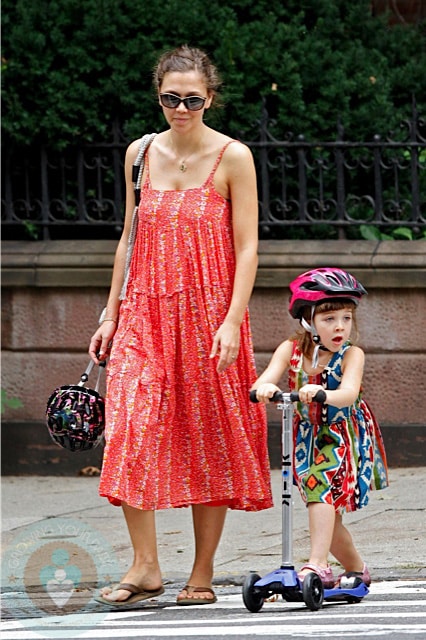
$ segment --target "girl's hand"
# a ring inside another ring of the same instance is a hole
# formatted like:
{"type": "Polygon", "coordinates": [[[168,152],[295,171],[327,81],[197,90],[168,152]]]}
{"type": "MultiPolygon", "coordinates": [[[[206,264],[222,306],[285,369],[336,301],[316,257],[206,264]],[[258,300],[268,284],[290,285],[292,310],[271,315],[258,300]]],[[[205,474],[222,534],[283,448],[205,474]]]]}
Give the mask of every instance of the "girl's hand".
{"type": "Polygon", "coordinates": [[[240,340],[240,326],[227,321],[225,321],[219,328],[214,338],[210,358],[214,358],[217,355],[219,355],[219,360],[217,366],[217,371],[221,372],[236,361],[239,352],[240,340]]]}
{"type": "Polygon", "coordinates": [[[324,390],[322,386],[318,385],[311,384],[307,384],[300,388],[298,392],[299,394],[299,400],[304,403],[310,403],[313,399],[316,394],[319,390],[324,390]]]}
{"type": "Polygon", "coordinates": [[[104,321],[99,327],[93,336],[92,336],[89,348],[89,353],[93,361],[98,365],[101,361],[105,361],[109,354],[112,340],[116,330],[116,323],[112,321],[104,321]]]}
{"type": "Polygon", "coordinates": [[[262,383],[256,390],[256,396],[259,402],[268,403],[276,391],[280,391],[279,387],[272,383],[262,383]]]}

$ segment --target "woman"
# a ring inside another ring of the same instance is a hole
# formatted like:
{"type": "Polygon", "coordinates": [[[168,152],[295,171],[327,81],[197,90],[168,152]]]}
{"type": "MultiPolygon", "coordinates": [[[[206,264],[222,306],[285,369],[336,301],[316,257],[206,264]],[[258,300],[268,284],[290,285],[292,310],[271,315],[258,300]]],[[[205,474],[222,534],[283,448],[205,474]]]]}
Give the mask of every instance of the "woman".
{"type": "Polygon", "coordinates": [[[265,412],[248,403],[248,390],[255,373],[247,307],[257,270],[257,196],[254,164],[248,147],[208,127],[203,120],[204,112],[212,106],[219,83],[216,69],[202,51],[184,46],[163,55],[156,66],[154,78],[158,99],[169,128],[155,137],[146,153],[138,216],[138,227],[133,250],[125,299],[120,301],[134,200],[132,169],[141,141],[129,145],[125,163],[127,195],[124,231],[116,253],[111,289],[104,320],[91,340],[90,353],[95,362],[109,357],[106,405],[106,445],[99,493],[123,508],[134,550],[134,562],[120,585],[104,590],[100,601],[115,605],[143,600],[163,592],[155,532],[155,509],[192,505],[196,555],[189,580],[176,599],[179,605],[208,604],[217,600],[212,588],[214,555],[221,537],[227,509],[261,510],[272,506],[270,487],[265,412]]]}

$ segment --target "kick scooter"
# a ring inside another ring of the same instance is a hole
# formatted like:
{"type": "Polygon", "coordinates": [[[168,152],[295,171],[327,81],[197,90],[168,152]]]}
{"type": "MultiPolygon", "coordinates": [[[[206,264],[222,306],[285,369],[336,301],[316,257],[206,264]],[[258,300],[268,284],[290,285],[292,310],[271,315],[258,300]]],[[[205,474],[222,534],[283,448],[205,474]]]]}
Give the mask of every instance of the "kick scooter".
{"type": "MultiPolygon", "coordinates": [[[[250,573],[245,580],[242,592],[244,604],[249,611],[255,613],[261,610],[265,600],[278,593],[286,602],[304,602],[311,611],[315,611],[321,608],[323,601],[345,601],[349,603],[356,603],[361,601],[363,597],[370,592],[360,577],[342,577],[338,586],[325,590],[319,576],[313,572],[306,574],[303,581],[299,579],[292,560],[292,497],[293,475],[293,402],[299,401],[298,392],[286,393],[277,391],[271,399],[282,412],[282,562],[281,567],[262,578],[257,573],[250,573]]],[[[312,400],[323,403],[326,397],[325,391],[320,390],[312,400]]],[[[250,401],[257,402],[256,391],[250,391],[250,401]]]]}

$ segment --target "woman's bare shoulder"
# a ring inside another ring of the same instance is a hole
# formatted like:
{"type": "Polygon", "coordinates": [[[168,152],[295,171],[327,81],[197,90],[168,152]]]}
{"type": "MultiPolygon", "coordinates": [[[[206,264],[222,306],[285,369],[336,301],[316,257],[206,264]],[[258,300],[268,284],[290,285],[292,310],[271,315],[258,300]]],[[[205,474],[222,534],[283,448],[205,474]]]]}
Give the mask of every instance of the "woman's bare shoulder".
{"type": "Polygon", "coordinates": [[[126,162],[130,162],[133,164],[136,159],[140,146],[142,138],[140,138],[131,142],[128,146],[126,152],[126,162]]]}
{"type": "Polygon", "coordinates": [[[247,145],[234,138],[213,129],[209,129],[207,137],[209,141],[209,148],[216,153],[222,150],[226,145],[226,149],[224,155],[224,159],[229,158],[232,160],[240,159],[245,156],[246,157],[250,156],[251,152],[247,145]]]}
{"type": "Polygon", "coordinates": [[[227,147],[224,156],[232,161],[252,160],[252,155],[251,151],[247,145],[235,139],[227,138],[224,144],[231,143],[227,147]]]}

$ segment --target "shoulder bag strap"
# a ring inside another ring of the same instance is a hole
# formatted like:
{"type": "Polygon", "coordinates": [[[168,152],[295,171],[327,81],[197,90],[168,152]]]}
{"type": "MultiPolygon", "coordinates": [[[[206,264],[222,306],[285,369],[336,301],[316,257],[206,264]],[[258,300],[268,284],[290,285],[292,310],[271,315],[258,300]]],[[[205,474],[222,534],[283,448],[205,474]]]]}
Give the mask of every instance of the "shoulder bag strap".
{"type": "Polygon", "coordinates": [[[134,184],[135,202],[135,207],[132,216],[132,221],[128,241],[123,284],[119,298],[121,300],[125,299],[129,275],[129,270],[137,229],[137,211],[140,200],[141,182],[143,171],[146,151],[156,135],[156,133],[147,134],[142,137],[137,157],[132,168],[132,180],[134,184]]]}

